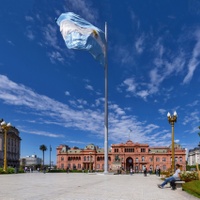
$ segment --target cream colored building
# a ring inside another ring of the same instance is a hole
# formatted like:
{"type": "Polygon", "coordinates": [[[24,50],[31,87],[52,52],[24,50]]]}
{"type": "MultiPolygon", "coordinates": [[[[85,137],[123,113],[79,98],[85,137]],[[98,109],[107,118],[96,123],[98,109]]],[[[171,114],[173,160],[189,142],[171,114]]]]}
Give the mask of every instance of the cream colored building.
{"type": "Polygon", "coordinates": [[[20,165],[23,166],[28,166],[26,167],[40,165],[42,164],[42,159],[37,157],[37,155],[32,155],[30,156],[25,157],[21,158],[20,159],[20,165]]]}
{"type": "Polygon", "coordinates": [[[200,164],[200,142],[197,148],[196,146],[194,149],[190,149],[188,153],[188,165],[192,166],[190,165],[196,165],[196,163],[200,164]]]}

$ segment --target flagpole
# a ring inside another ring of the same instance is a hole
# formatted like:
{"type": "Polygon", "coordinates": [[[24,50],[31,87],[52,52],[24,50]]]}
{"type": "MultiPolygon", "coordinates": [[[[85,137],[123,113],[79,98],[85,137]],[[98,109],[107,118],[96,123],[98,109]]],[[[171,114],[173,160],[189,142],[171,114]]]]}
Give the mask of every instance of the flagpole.
{"type": "Polygon", "coordinates": [[[105,42],[106,40],[105,49],[105,64],[104,68],[105,78],[105,106],[104,110],[105,108],[104,125],[105,130],[104,143],[104,172],[105,174],[108,173],[108,70],[107,53],[107,22],[105,22],[105,42]]]}

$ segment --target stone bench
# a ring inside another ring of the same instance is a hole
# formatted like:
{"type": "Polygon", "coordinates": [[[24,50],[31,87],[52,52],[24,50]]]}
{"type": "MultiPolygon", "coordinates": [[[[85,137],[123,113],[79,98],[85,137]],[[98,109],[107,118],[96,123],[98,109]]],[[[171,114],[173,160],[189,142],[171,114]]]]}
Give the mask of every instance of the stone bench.
{"type": "Polygon", "coordinates": [[[181,180],[176,180],[175,183],[177,188],[182,188],[182,184],[184,184],[186,182],[181,180]]]}

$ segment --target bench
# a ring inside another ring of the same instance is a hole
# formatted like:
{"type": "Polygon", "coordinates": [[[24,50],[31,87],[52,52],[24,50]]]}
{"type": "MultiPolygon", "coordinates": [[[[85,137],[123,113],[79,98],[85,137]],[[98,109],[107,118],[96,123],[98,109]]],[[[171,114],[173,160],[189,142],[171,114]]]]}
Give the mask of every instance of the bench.
{"type": "Polygon", "coordinates": [[[181,188],[183,186],[181,185],[185,183],[185,181],[180,180],[176,180],[175,183],[177,188],[181,188]]]}

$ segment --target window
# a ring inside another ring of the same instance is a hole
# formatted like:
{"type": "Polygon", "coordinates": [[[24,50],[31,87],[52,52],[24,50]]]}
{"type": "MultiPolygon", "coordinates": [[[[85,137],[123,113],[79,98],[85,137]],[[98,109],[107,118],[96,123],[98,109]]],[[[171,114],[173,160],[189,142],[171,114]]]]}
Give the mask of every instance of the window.
{"type": "Polygon", "coordinates": [[[138,162],[138,158],[136,158],[136,162],[138,162]]]}
{"type": "Polygon", "coordinates": [[[134,152],[134,148],[127,148],[126,147],[125,152],[134,152]]]}
{"type": "Polygon", "coordinates": [[[64,157],[61,157],[61,161],[64,161],[64,157]]]}
{"type": "Polygon", "coordinates": [[[142,161],[145,161],[145,157],[143,155],[142,157],[142,161]]]}
{"type": "Polygon", "coordinates": [[[163,170],[166,170],[167,169],[165,164],[164,166],[163,164],[163,170]]]}
{"type": "Polygon", "coordinates": [[[86,161],[86,156],[84,156],[84,161],[86,161]]]}
{"type": "Polygon", "coordinates": [[[114,152],[118,152],[119,150],[118,149],[114,149],[114,152]]]}
{"type": "Polygon", "coordinates": [[[78,164],[78,168],[80,169],[81,168],[81,164],[78,164]]]}
{"type": "Polygon", "coordinates": [[[141,148],[141,152],[145,152],[145,148],[141,148]]]}
{"type": "Polygon", "coordinates": [[[160,162],[160,158],[158,157],[156,157],[156,162],[160,162]]]}
{"type": "Polygon", "coordinates": [[[166,158],[164,156],[162,159],[163,162],[166,162],[166,158]]]}
{"type": "Polygon", "coordinates": [[[180,159],[180,162],[182,162],[182,157],[178,158],[180,159]]]}

